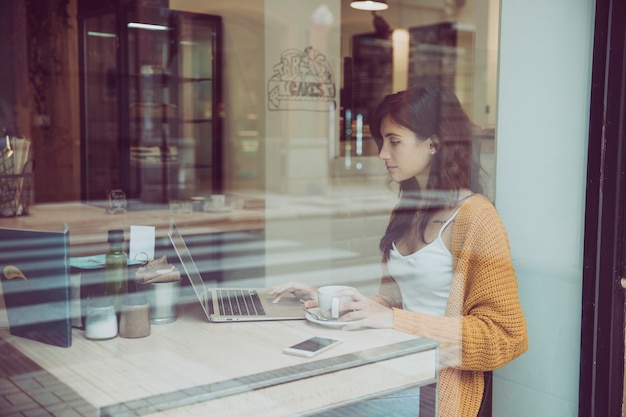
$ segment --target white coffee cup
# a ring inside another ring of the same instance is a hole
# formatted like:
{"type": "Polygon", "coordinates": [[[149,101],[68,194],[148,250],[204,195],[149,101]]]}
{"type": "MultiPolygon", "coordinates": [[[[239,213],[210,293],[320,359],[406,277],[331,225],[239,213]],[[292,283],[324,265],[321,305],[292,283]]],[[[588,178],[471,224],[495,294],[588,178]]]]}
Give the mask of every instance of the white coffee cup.
{"type": "Polygon", "coordinates": [[[318,296],[320,311],[323,316],[327,318],[337,319],[340,315],[339,307],[342,303],[354,300],[351,296],[345,296],[337,297],[336,292],[344,290],[355,290],[353,287],[341,285],[335,285],[331,286],[326,286],[318,288],[318,296]]]}
{"type": "Polygon", "coordinates": [[[225,195],[223,194],[214,194],[212,195],[211,196],[211,204],[213,209],[216,210],[221,210],[225,208],[225,195]]]}

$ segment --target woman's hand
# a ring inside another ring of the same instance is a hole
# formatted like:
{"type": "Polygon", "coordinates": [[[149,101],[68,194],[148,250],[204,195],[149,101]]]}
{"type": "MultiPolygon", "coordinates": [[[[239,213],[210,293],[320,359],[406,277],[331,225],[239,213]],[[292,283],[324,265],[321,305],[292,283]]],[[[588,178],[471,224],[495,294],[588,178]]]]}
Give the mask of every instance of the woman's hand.
{"type": "Polygon", "coordinates": [[[370,298],[363,295],[355,290],[345,290],[337,292],[337,296],[351,296],[353,301],[344,302],[340,306],[340,311],[347,311],[340,318],[341,321],[354,321],[341,328],[344,330],[353,330],[367,327],[372,328],[393,328],[393,310],[378,303],[370,298]]]}
{"type": "Polygon", "coordinates": [[[318,300],[317,289],[310,285],[294,281],[292,281],[273,287],[269,294],[274,296],[273,303],[278,303],[283,296],[287,293],[292,293],[297,298],[304,302],[304,308],[311,308],[319,306],[318,300]]]}

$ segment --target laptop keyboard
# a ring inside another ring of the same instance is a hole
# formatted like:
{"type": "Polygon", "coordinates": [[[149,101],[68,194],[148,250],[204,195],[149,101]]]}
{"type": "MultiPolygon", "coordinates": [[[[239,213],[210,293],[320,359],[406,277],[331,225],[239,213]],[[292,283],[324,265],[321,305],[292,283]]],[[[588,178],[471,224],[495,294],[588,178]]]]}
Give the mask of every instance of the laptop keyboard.
{"type": "Polygon", "coordinates": [[[217,291],[218,303],[221,315],[246,316],[254,316],[265,315],[260,298],[256,290],[236,289],[222,290],[218,289],[217,291]]]}

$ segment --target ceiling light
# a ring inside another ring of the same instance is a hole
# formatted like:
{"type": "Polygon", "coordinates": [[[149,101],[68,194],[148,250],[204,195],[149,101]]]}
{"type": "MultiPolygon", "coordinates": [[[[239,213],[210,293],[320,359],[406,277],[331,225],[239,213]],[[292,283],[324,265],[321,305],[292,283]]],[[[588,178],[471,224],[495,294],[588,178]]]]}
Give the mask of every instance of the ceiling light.
{"type": "Polygon", "coordinates": [[[387,0],[356,0],[351,2],[351,7],[359,10],[376,11],[386,10],[388,7],[387,0]]]}
{"type": "Polygon", "coordinates": [[[152,30],[162,31],[170,29],[169,28],[169,27],[161,25],[150,24],[134,22],[129,22],[127,25],[128,28],[134,28],[152,30]]]}
{"type": "Polygon", "coordinates": [[[116,36],[115,34],[111,33],[102,32],[92,31],[88,31],[88,36],[102,37],[115,38],[116,36]]]}

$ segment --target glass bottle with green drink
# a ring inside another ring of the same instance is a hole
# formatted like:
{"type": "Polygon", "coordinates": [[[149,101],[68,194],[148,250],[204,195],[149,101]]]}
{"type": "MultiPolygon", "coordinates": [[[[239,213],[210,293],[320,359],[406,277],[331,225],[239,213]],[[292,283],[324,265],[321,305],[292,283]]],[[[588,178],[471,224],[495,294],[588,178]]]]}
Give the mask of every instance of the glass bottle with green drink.
{"type": "Polygon", "coordinates": [[[124,231],[116,229],[108,231],[108,242],[110,247],[109,251],[105,256],[105,286],[107,295],[113,298],[117,312],[119,312],[122,297],[127,291],[128,283],[127,260],[127,256],[123,249],[124,239],[124,231]]]}

